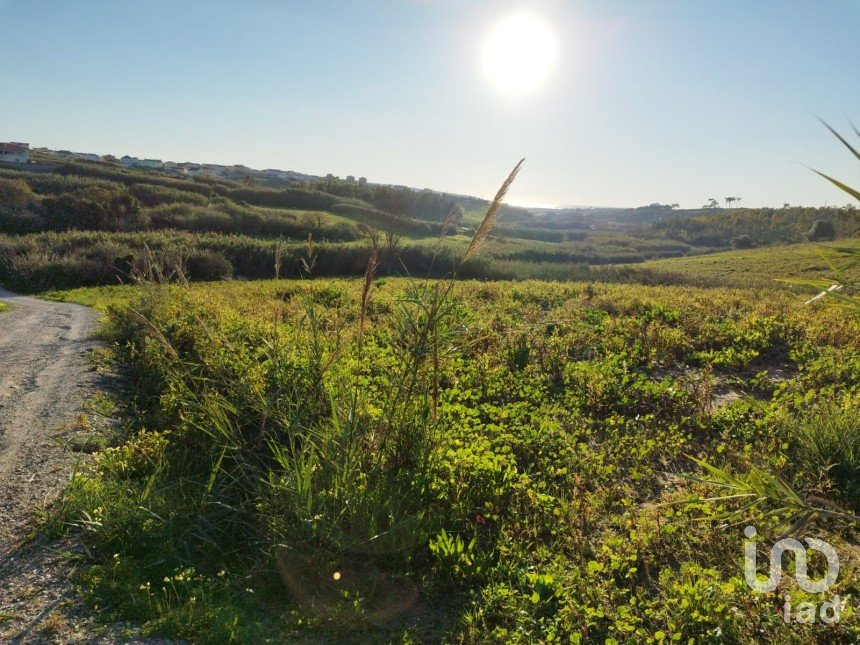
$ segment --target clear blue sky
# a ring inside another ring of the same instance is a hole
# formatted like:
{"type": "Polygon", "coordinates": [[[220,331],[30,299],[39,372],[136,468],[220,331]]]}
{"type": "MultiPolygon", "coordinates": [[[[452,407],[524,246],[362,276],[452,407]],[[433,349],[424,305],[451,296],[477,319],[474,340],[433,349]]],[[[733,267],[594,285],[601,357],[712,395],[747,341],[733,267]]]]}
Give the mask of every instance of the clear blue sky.
{"type": "Polygon", "coordinates": [[[529,157],[510,199],[520,203],[636,205],[659,201],[699,207],[708,197],[741,196],[743,205],[848,203],[847,197],[812,174],[803,163],[856,182],[857,164],[814,118],[817,113],[847,133],[851,117],[860,127],[860,0],[601,0],[522,2],[450,0],[245,1],[0,0],[0,139],[82,151],[291,169],[318,174],[363,175],[375,181],[490,196],[520,156],[529,157]],[[529,96],[512,98],[498,93],[482,76],[479,51],[493,23],[524,6],[550,23],[558,41],[558,61],[549,83],[529,96]]]}

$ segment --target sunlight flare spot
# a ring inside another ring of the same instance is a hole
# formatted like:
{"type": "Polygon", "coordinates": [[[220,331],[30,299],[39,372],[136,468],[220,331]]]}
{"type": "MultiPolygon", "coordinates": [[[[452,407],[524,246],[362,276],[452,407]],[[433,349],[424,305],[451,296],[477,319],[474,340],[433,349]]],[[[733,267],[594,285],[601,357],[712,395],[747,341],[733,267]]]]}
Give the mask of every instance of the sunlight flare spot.
{"type": "Polygon", "coordinates": [[[536,15],[529,13],[517,13],[504,18],[491,29],[484,42],[482,53],[482,68],[487,81],[499,91],[510,96],[519,96],[531,93],[546,84],[553,72],[557,55],[556,40],[552,30],[546,22],[536,15]]]}

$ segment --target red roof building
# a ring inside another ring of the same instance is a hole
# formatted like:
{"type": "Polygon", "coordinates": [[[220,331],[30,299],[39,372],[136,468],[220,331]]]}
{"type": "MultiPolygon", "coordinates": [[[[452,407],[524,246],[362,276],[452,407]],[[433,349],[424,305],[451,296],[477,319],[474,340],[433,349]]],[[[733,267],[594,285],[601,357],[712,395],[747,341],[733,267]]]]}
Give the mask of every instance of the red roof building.
{"type": "Polygon", "coordinates": [[[0,162],[27,163],[30,161],[30,151],[29,144],[14,142],[0,142],[0,162]]]}

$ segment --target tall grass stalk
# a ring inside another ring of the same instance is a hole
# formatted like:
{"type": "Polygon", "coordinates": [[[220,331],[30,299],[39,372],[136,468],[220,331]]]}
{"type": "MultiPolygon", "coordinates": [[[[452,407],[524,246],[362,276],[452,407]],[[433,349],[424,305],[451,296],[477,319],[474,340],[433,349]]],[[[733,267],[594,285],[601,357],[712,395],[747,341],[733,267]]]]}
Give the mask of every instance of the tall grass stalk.
{"type": "Polygon", "coordinates": [[[505,196],[516,178],[521,168],[525,161],[524,157],[517,164],[507,178],[503,183],[497,193],[469,244],[461,262],[461,265],[477,254],[486,239],[494,227],[501,207],[504,201],[505,196]]]}

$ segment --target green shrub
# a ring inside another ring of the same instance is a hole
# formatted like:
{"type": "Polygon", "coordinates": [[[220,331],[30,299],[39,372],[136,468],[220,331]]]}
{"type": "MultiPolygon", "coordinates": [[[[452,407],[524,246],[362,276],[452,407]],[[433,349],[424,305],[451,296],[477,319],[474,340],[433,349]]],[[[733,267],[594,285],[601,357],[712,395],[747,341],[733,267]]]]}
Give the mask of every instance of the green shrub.
{"type": "Polygon", "coordinates": [[[148,224],[148,218],[142,213],[139,201],[123,187],[89,186],[72,192],[44,199],[42,203],[46,223],[52,228],[58,230],[101,230],[116,231],[145,229],[148,224]]]}
{"type": "Polygon", "coordinates": [[[17,212],[23,211],[31,206],[35,203],[35,196],[27,183],[19,179],[5,179],[0,176],[0,212],[6,211],[17,212]]]}
{"type": "Polygon", "coordinates": [[[815,221],[811,229],[807,232],[806,236],[809,241],[817,242],[822,241],[828,241],[836,239],[837,235],[836,227],[832,221],[819,219],[815,221]]]}
{"type": "Polygon", "coordinates": [[[787,431],[797,457],[810,473],[826,472],[827,476],[832,479],[844,499],[856,506],[860,505],[860,441],[860,412],[856,409],[841,409],[831,405],[800,412],[787,427],[787,431]]]}
{"type": "Polygon", "coordinates": [[[157,185],[140,183],[142,184],[134,184],[129,187],[129,192],[137,198],[143,206],[150,207],[166,204],[178,203],[191,204],[199,206],[206,206],[209,202],[209,198],[205,195],[195,192],[157,185]]]}
{"type": "Polygon", "coordinates": [[[0,231],[11,234],[20,235],[35,233],[45,230],[45,220],[39,213],[32,210],[4,210],[0,206],[0,231]]]}
{"type": "Polygon", "coordinates": [[[748,235],[741,235],[737,237],[732,239],[732,247],[736,249],[747,249],[754,248],[756,245],[755,241],[748,235]]]}
{"type": "Polygon", "coordinates": [[[212,252],[195,252],[186,260],[186,268],[189,279],[200,281],[210,281],[233,277],[233,265],[222,255],[212,252]]]}

